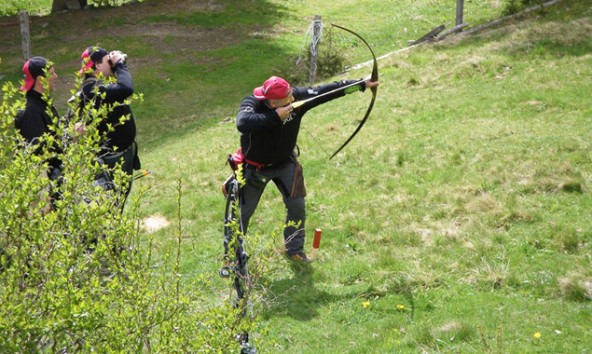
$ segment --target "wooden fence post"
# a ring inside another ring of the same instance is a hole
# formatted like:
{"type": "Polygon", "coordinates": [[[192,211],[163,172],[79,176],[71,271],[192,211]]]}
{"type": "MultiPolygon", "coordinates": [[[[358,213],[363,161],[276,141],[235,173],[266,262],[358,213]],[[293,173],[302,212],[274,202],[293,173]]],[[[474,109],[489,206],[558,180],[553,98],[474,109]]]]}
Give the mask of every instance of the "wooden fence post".
{"type": "Polygon", "coordinates": [[[29,16],[27,10],[21,10],[19,13],[22,42],[22,46],[24,61],[28,60],[31,56],[31,44],[29,26],[29,16]]]}
{"type": "Polygon", "coordinates": [[[455,25],[458,26],[462,25],[463,23],[464,2],[464,1],[465,0],[457,0],[456,18],[456,22],[455,25]]]}
{"type": "Polygon", "coordinates": [[[310,60],[309,81],[311,85],[315,82],[317,74],[318,46],[322,36],[322,24],[320,15],[315,15],[313,22],[313,29],[312,40],[310,46],[310,50],[311,56],[310,60]]]}

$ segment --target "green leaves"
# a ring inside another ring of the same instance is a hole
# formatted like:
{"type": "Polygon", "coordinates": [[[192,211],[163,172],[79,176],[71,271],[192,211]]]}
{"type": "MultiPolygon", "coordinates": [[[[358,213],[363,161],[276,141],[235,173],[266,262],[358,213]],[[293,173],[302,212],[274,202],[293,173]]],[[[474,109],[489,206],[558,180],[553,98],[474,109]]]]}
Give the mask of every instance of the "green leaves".
{"type": "MultiPolygon", "coordinates": [[[[130,178],[117,168],[113,170],[115,189],[107,191],[95,185],[94,179],[99,170],[96,160],[102,138],[96,129],[101,117],[105,117],[111,107],[76,110],[78,103],[76,99],[69,103],[72,114],[66,119],[56,119],[53,123],[53,135],[44,135],[36,146],[27,146],[13,128],[13,113],[22,106],[22,96],[12,84],[3,85],[0,117],[0,265],[0,352],[144,352],[218,352],[221,347],[231,351],[238,347],[231,331],[238,315],[228,302],[223,302],[220,307],[205,306],[208,282],[204,277],[183,274],[178,266],[182,237],[178,239],[176,255],[161,254],[156,261],[152,258],[153,244],[139,231],[139,199],[129,204],[123,214],[117,204],[119,195],[130,178]],[[55,150],[47,147],[58,147],[59,157],[63,162],[62,179],[52,181],[47,178],[47,159],[57,156],[55,150]],[[75,124],[85,124],[86,132],[77,133],[75,124]],[[57,192],[59,197],[51,208],[50,197],[57,192]]],[[[239,329],[253,326],[253,321],[247,321],[239,329]]]]}

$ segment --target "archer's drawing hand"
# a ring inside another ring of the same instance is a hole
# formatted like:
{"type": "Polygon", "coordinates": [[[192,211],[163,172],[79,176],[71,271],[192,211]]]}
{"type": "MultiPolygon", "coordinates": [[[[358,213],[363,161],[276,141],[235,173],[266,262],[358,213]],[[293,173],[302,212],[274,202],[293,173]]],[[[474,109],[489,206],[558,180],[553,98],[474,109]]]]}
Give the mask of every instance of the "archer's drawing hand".
{"type": "Polygon", "coordinates": [[[373,88],[379,86],[380,82],[378,81],[372,81],[369,79],[365,81],[364,80],[365,87],[368,88],[373,88]]]}
{"type": "Polygon", "coordinates": [[[293,108],[291,105],[287,105],[287,106],[275,108],[277,109],[275,110],[278,116],[282,122],[285,122],[291,114],[293,110],[293,108]]]}

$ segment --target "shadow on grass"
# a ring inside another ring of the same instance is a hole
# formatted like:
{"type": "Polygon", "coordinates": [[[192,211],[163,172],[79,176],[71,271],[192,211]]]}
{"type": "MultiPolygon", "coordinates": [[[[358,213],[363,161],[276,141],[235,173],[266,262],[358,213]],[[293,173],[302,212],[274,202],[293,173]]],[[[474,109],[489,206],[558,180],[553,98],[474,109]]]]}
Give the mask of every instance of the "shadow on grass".
{"type": "Polygon", "coordinates": [[[330,303],[360,298],[373,298],[382,297],[388,294],[397,294],[406,300],[409,307],[410,317],[414,317],[416,307],[412,287],[408,284],[394,284],[385,291],[376,292],[370,285],[366,290],[354,289],[337,295],[318,289],[315,285],[314,277],[315,265],[301,266],[294,264],[290,264],[292,276],[276,280],[268,281],[267,296],[271,304],[261,313],[261,317],[266,320],[275,317],[287,316],[300,321],[309,321],[319,316],[318,309],[330,303]]]}
{"type": "Polygon", "coordinates": [[[270,281],[267,291],[267,295],[270,300],[270,304],[261,315],[265,320],[274,317],[288,316],[301,321],[308,321],[318,316],[318,307],[326,303],[338,300],[348,296],[336,296],[316,288],[313,279],[314,271],[315,273],[314,265],[301,266],[294,264],[289,264],[292,271],[292,277],[270,281]]]}
{"type": "MultiPolygon", "coordinates": [[[[55,104],[61,114],[66,108],[66,103],[75,87],[74,73],[78,70],[80,53],[87,45],[99,45],[109,49],[119,49],[129,54],[129,64],[134,80],[136,92],[144,94],[144,102],[132,107],[137,118],[139,143],[154,149],[190,134],[201,128],[203,123],[234,113],[240,101],[254,87],[276,71],[283,58],[288,62],[288,48],[277,43],[274,28],[281,21],[294,16],[285,5],[270,1],[225,0],[220,2],[183,0],[152,0],[122,6],[55,13],[41,17],[30,16],[30,25],[32,54],[46,57],[54,62],[60,79],[54,94],[55,104]]],[[[21,81],[23,60],[18,17],[0,17],[0,49],[1,56],[0,83],[21,81]]]]}

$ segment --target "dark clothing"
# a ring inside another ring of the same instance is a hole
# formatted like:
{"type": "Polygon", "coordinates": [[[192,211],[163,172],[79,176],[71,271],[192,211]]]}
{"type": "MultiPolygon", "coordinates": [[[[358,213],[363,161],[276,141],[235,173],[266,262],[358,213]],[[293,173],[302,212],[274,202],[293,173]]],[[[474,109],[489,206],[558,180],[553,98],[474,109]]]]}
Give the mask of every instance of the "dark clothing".
{"type": "MultiPolygon", "coordinates": [[[[113,181],[114,179],[112,171],[116,166],[116,164],[121,163],[121,170],[129,176],[133,174],[135,160],[134,160],[137,155],[136,144],[133,144],[125,150],[115,153],[107,154],[99,158],[99,162],[103,168],[103,171],[96,176],[95,180],[95,184],[101,187],[105,190],[113,190],[115,187],[113,181]]],[[[132,180],[131,178],[123,188],[122,193],[115,202],[115,205],[118,205],[122,210],[128,196],[131,191],[132,180]]]]}
{"type": "Polygon", "coordinates": [[[44,134],[53,135],[56,141],[49,149],[50,156],[47,160],[48,165],[47,174],[48,178],[53,181],[57,181],[57,185],[50,187],[50,201],[52,208],[56,208],[56,201],[60,199],[59,187],[61,183],[62,167],[62,162],[58,155],[62,155],[62,150],[57,141],[56,129],[59,127],[59,115],[55,107],[51,105],[44,99],[43,94],[33,90],[29,90],[26,94],[26,105],[24,110],[19,113],[15,120],[15,128],[25,140],[26,144],[31,147],[35,147],[32,153],[41,154],[45,143],[40,143],[40,139],[44,134]]]}
{"type": "MultiPolygon", "coordinates": [[[[59,119],[59,115],[56,109],[53,105],[50,106],[44,99],[42,94],[33,90],[26,92],[26,104],[25,109],[15,118],[15,127],[20,134],[25,140],[28,145],[34,146],[39,144],[39,139],[43,134],[56,135],[56,130],[49,128],[53,126],[55,120],[59,119]]],[[[50,174],[54,168],[60,167],[61,161],[57,156],[53,156],[48,161],[50,168],[47,174],[50,174]]],[[[50,151],[55,155],[61,153],[61,149],[54,145],[50,151]]],[[[35,153],[40,153],[42,146],[40,145],[35,149],[35,153]]]]}
{"type": "Polygon", "coordinates": [[[89,82],[82,87],[82,94],[83,104],[86,104],[90,101],[94,101],[94,108],[98,109],[103,105],[107,105],[109,111],[106,118],[102,119],[98,126],[99,133],[106,138],[101,144],[104,153],[111,152],[116,146],[118,151],[124,150],[132,145],[135,140],[136,134],[136,126],[133,114],[129,105],[125,104],[125,100],[130,98],[134,91],[131,75],[124,63],[120,62],[114,66],[113,71],[117,78],[117,82],[105,85],[100,81],[93,80],[89,82]],[[120,119],[125,116],[129,118],[124,123],[120,123],[120,119]],[[112,131],[108,132],[108,125],[113,127],[112,131]]]}
{"type": "MultiPolygon", "coordinates": [[[[254,96],[249,96],[243,99],[236,120],[237,127],[241,134],[241,150],[245,157],[246,165],[244,176],[247,183],[242,187],[241,222],[246,234],[249,222],[258,204],[267,183],[272,180],[281,193],[287,210],[286,222],[294,225],[285,227],[284,234],[286,253],[290,255],[303,252],[305,237],[305,219],[306,221],[304,183],[301,168],[296,160],[295,149],[303,115],[314,107],[345,95],[345,91],[341,90],[306,103],[295,109],[285,121],[281,121],[274,108],[269,107],[266,101],[257,100],[254,96]]],[[[292,87],[292,93],[295,101],[302,101],[354,83],[356,80],[336,82],[312,88],[298,87],[292,87]]],[[[365,84],[361,81],[359,85],[355,85],[348,91],[365,90],[365,84]]]]}
{"type": "MultiPolygon", "coordinates": [[[[135,120],[131,108],[125,101],[131,98],[134,91],[131,75],[124,62],[119,62],[112,69],[117,79],[117,83],[104,84],[100,81],[92,79],[87,74],[82,89],[82,105],[93,101],[95,109],[107,108],[107,117],[102,117],[97,127],[102,138],[100,152],[98,159],[104,170],[95,177],[95,183],[107,190],[113,189],[113,175],[110,171],[115,167],[117,163],[121,163],[122,169],[130,178],[135,167],[139,168],[139,160],[137,156],[137,148],[135,143],[136,131],[135,120]],[[122,117],[126,118],[122,124],[122,117]],[[111,131],[108,130],[111,125],[111,131]]],[[[132,185],[131,177],[120,192],[121,194],[115,202],[122,210],[132,185]]]]}
{"type": "MultiPolygon", "coordinates": [[[[253,96],[249,96],[243,99],[240,106],[240,110],[236,119],[237,128],[241,133],[241,147],[246,159],[267,165],[281,163],[291,157],[295,148],[302,118],[310,109],[334,99],[345,95],[345,91],[339,91],[309,102],[295,109],[285,123],[280,120],[274,109],[267,106],[266,101],[259,101],[253,96]]],[[[295,101],[301,101],[356,82],[352,80],[336,82],[312,88],[298,87],[292,87],[292,93],[295,101]]],[[[362,81],[358,88],[363,91],[365,86],[362,81]]]]}
{"type": "Polygon", "coordinates": [[[289,189],[292,183],[294,176],[295,161],[290,159],[289,160],[276,166],[254,169],[248,168],[244,170],[244,175],[247,182],[241,189],[241,196],[242,200],[241,209],[241,220],[243,227],[243,231],[246,235],[250,219],[254,213],[267,183],[272,180],[281,193],[287,213],[285,221],[287,225],[291,221],[295,224],[284,229],[284,239],[286,251],[289,254],[299,253],[303,250],[305,238],[305,224],[306,216],[304,196],[291,197],[289,189]]]}

